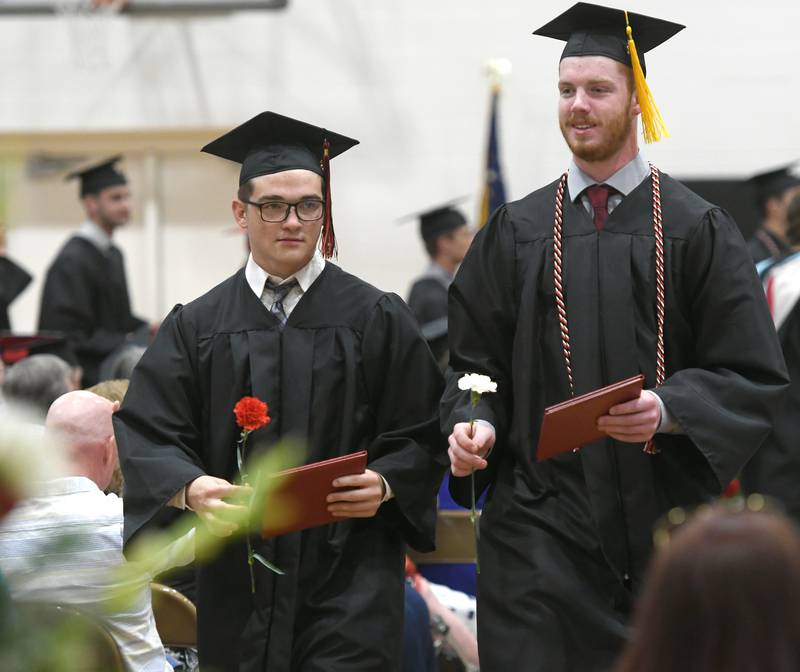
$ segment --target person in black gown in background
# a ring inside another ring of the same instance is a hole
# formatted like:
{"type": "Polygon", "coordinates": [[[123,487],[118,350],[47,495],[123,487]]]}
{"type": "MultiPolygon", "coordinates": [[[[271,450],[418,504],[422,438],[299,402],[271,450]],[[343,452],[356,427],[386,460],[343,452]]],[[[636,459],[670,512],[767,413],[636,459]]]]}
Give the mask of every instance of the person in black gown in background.
{"type": "MultiPolygon", "coordinates": [[[[673,506],[697,504],[717,497],[770,432],[773,408],[787,385],[787,374],[763,293],[742,237],[729,215],[646,163],[638,151],[636,131],[643,72],[630,60],[625,12],[580,2],[536,33],[566,41],[559,66],[559,122],[574,160],[562,178],[500,209],[478,234],[450,289],[450,364],[453,369],[442,404],[443,429],[450,435],[451,490],[458,501],[468,505],[473,469],[478,493],[490,487],[479,524],[478,629],[481,670],[590,671],[610,669],[626,638],[630,609],[651,553],[653,521],[673,506]],[[608,438],[542,462],[536,460],[540,421],[547,406],[641,373],[646,376],[645,391],[633,401],[615,406],[597,425],[608,438]],[[658,328],[656,234],[663,220],[664,340],[665,380],[657,380],[658,328]],[[484,395],[474,413],[479,422],[470,433],[470,396],[457,388],[457,378],[468,372],[489,375],[497,384],[497,393],[484,395]],[[561,224],[561,264],[554,264],[554,245],[561,224]]],[[[629,12],[630,26],[641,56],[683,28],[679,25],[629,12]]]]}
{"type": "Polygon", "coordinates": [[[424,273],[414,281],[409,292],[408,304],[418,321],[425,337],[442,369],[447,365],[447,315],[448,289],[460,264],[467,252],[474,236],[474,232],[462,212],[456,208],[454,201],[412,217],[420,220],[420,234],[431,262],[424,273]]]}
{"type": "Polygon", "coordinates": [[[0,331],[7,331],[11,329],[9,311],[10,304],[22,293],[32,280],[31,275],[20,266],[9,258],[6,253],[6,234],[2,227],[2,222],[0,222],[0,331]]]}
{"type": "Polygon", "coordinates": [[[757,493],[767,495],[779,501],[796,524],[800,525],[800,453],[798,446],[800,436],[800,193],[796,193],[787,206],[785,237],[789,248],[778,258],[765,260],[756,266],[761,272],[767,299],[791,380],[789,390],[776,413],[773,430],[742,471],[741,480],[742,489],[747,494],[757,493]]]}
{"type": "Polygon", "coordinates": [[[369,454],[366,473],[337,480],[351,490],[334,494],[330,509],[342,522],[253,542],[258,552],[286,572],[281,577],[256,564],[256,590],[252,595],[244,542],[230,544],[218,559],[199,568],[197,585],[199,653],[202,667],[218,670],[320,671],[400,670],[405,544],[423,551],[434,549],[437,490],[447,466],[446,446],[438,428],[438,404],[443,386],[441,375],[408,307],[398,296],[379,290],[327,261],[335,251],[328,160],[357,144],[356,140],[266,111],[206,146],[203,151],[241,163],[240,187],[232,206],[235,221],[247,233],[252,251],[245,267],[198,299],[173,309],[134,371],[126,398],[114,421],[125,483],[125,539],[128,544],[165,505],[190,507],[211,530],[224,534],[227,526],[215,514],[235,491],[237,429],[232,411],[239,398],[250,394],[268,403],[272,422],[254,433],[248,445],[266,449],[284,436],[295,436],[307,442],[309,463],[365,449],[369,454]]]}
{"type": "Polygon", "coordinates": [[[113,232],[130,220],[130,192],[126,178],[115,165],[122,157],[118,156],[71,173],[67,178],[80,180],[80,196],[87,218],[74,235],[68,239],[47,271],[40,305],[39,331],[59,331],[66,337],[67,347],[58,353],[83,369],[82,385],[88,387],[99,381],[102,363],[129,345],[146,345],[149,341],[149,326],[146,321],[132,314],[122,251],[112,242],[113,232]]]}

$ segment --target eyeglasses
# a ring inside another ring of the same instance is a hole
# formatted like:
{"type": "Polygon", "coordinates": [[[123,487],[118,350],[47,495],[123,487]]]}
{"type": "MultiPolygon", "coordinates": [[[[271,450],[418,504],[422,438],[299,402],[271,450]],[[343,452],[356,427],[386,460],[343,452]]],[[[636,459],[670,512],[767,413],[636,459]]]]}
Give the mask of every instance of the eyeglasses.
{"type": "Polygon", "coordinates": [[[325,206],[324,200],[316,199],[305,199],[294,203],[290,203],[278,201],[270,201],[262,203],[257,203],[249,201],[242,201],[259,208],[261,219],[265,222],[275,223],[284,221],[288,218],[291,208],[294,208],[298,220],[305,222],[318,220],[324,214],[325,206]]]}

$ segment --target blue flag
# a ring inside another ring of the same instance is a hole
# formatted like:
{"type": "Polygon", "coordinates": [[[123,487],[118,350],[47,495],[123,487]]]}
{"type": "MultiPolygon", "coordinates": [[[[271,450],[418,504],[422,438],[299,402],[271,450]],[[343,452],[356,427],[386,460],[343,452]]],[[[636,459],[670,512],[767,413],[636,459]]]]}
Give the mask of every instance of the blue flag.
{"type": "Polygon", "coordinates": [[[491,96],[488,142],[486,157],[486,165],[484,179],[484,186],[478,223],[481,228],[487,223],[490,216],[495,210],[506,202],[506,193],[500,161],[500,153],[498,131],[498,108],[500,93],[500,87],[495,85],[492,89],[491,96]]]}

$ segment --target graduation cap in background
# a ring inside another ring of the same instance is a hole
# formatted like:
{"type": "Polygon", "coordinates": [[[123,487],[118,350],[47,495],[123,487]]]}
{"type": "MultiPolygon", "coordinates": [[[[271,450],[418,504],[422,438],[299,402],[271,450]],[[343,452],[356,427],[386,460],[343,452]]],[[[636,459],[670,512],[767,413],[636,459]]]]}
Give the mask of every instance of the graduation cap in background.
{"type": "Polygon", "coordinates": [[[560,59],[577,56],[605,56],[632,68],[638,101],[641,108],[642,124],[645,142],[653,142],[669,135],[645,78],[644,53],[655,48],[683,29],[683,25],[623,10],[583,2],[579,2],[553,20],[536,30],[533,34],[552,38],[567,42],[560,59]]]}
{"type": "Polygon", "coordinates": [[[239,186],[256,177],[296,169],[309,170],[323,177],[326,203],[322,237],[322,253],[328,259],[336,254],[336,247],[331,208],[330,160],[358,144],[356,140],[304,122],[269,111],[265,111],[204,146],[201,151],[241,164],[239,186]]]}
{"type": "Polygon", "coordinates": [[[0,358],[5,364],[10,365],[25,358],[32,353],[45,347],[59,344],[64,341],[63,333],[53,332],[25,335],[2,331],[0,334],[0,358]]]}
{"type": "Polygon", "coordinates": [[[438,236],[458,229],[468,224],[466,217],[456,206],[468,200],[470,196],[460,196],[438,206],[406,215],[397,220],[400,223],[418,219],[420,226],[420,234],[424,241],[428,242],[438,236]]]}
{"type": "Polygon", "coordinates": [[[794,162],[785,166],[756,174],[749,179],[749,182],[754,188],[759,205],[763,207],[767,200],[774,197],[780,197],[783,193],[792,188],[800,185],[800,171],[798,168],[798,162],[794,162]]]}
{"type": "Polygon", "coordinates": [[[122,155],[117,155],[99,162],[91,164],[73,171],[66,176],[65,180],[80,179],[80,198],[90,195],[96,195],[106,188],[128,184],[126,177],[114,165],[122,159],[122,155]]]}

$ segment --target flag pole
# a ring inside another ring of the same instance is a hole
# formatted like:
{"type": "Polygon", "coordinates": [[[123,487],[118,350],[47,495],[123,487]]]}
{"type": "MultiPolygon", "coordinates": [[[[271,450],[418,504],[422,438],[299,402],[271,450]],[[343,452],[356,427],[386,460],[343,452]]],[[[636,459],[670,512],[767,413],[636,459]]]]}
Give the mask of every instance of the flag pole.
{"type": "Polygon", "coordinates": [[[485,70],[489,84],[489,121],[484,162],[482,197],[479,202],[479,209],[477,220],[479,228],[483,228],[487,222],[493,210],[499,205],[499,201],[505,201],[505,191],[499,161],[499,141],[497,127],[498,102],[504,80],[510,76],[512,69],[512,63],[506,58],[492,58],[487,61],[485,70]]]}

